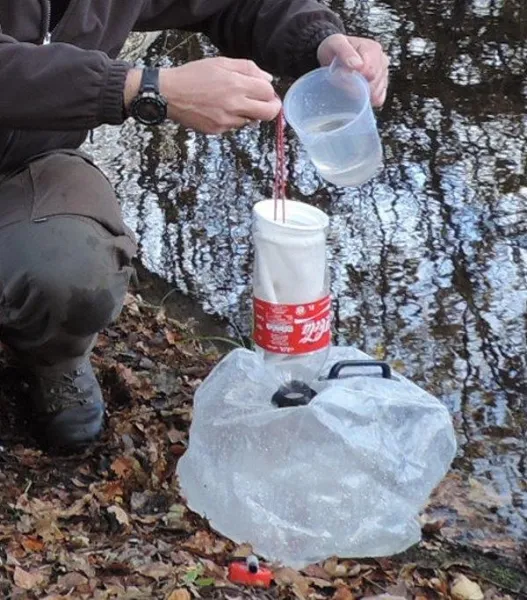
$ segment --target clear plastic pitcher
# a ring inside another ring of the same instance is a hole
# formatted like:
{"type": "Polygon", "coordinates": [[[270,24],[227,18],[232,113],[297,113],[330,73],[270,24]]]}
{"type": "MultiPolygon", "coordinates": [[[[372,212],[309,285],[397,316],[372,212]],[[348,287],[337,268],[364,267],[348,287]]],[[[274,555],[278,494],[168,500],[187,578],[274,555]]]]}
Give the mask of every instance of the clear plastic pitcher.
{"type": "Polygon", "coordinates": [[[358,186],[369,180],[379,172],[382,167],[383,157],[381,144],[370,100],[369,85],[363,76],[342,66],[335,60],[330,67],[320,68],[305,75],[295,82],[286,95],[284,102],[284,113],[287,121],[295,131],[306,150],[311,160],[323,178],[338,186],[358,186]]]}

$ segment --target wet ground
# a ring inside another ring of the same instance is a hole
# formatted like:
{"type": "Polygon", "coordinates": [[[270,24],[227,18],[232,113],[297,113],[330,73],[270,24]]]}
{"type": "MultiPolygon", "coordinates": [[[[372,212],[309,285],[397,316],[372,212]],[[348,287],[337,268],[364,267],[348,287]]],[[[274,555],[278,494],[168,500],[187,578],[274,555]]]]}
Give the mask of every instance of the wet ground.
{"type": "MultiPolygon", "coordinates": [[[[464,538],[485,545],[493,538],[498,546],[527,539],[527,308],[527,4],[522,0],[393,0],[386,2],[332,2],[333,8],[343,16],[352,31],[381,38],[392,58],[392,83],[386,106],[377,114],[386,156],[384,173],[359,189],[336,189],[321,182],[290,131],[288,135],[289,197],[313,203],[331,215],[332,278],[336,312],[336,342],[355,344],[372,355],[385,357],[407,375],[440,397],[454,413],[461,447],[453,476],[481,501],[485,515],[477,527],[465,527],[464,538]]],[[[247,334],[250,326],[250,217],[252,204],[271,195],[274,157],[272,126],[249,128],[220,138],[197,135],[172,125],[152,132],[130,123],[96,132],[91,150],[117,187],[128,224],[139,234],[143,264],[193,300],[204,312],[224,318],[232,328],[247,334]]],[[[174,35],[160,37],[148,57],[169,53],[162,63],[186,60],[215,52],[203,39],[174,35]]],[[[447,490],[442,504],[450,503],[447,490]]]]}

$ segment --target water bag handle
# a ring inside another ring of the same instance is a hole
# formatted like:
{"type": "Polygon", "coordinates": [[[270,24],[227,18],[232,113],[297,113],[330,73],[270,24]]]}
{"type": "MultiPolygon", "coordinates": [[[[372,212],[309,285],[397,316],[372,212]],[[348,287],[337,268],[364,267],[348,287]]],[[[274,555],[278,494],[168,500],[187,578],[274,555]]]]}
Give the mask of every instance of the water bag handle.
{"type": "Polygon", "coordinates": [[[329,380],[334,379],[338,379],[342,369],[349,367],[380,367],[383,379],[391,379],[391,367],[386,363],[381,361],[371,360],[345,360],[335,363],[329,372],[327,379],[329,380]]]}

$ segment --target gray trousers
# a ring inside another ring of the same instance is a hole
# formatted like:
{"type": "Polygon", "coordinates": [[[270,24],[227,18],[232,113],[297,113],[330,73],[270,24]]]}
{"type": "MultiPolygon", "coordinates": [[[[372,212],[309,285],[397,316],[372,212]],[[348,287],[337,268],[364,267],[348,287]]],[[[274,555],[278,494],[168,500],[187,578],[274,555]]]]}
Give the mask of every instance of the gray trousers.
{"type": "Polygon", "coordinates": [[[109,325],[120,314],[132,271],[131,261],[136,251],[134,236],[124,224],[115,194],[109,182],[87,157],[76,151],[63,151],[41,156],[8,176],[0,177],[0,340],[14,350],[24,360],[37,365],[71,365],[81,361],[91,351],[99,331],[109,325]]]}

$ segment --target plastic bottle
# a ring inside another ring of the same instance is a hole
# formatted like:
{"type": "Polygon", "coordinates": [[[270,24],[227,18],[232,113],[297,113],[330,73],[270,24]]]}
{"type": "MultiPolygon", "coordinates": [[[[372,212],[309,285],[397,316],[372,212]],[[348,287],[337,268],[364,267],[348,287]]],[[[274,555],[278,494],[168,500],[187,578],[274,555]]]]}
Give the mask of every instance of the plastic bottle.
{"type": "Polygon", "coordinates": [[[255,251],[253,277],[254,321],[253,337],[257,354],[262,358],[271,375],[281,384],[296,381],[308,383],[318,376],[327,358],[331,341],[331,305],[326,247],[327,230],[329,221],[327,215],[319,209],[301,202],[287,200],[278,202],[278,215],[275,221],[275,200],[266,200],[257,203],[253,210],[253,235],[255,251]],[[285,207],[285,222],[281,213],[285,207]]]}

